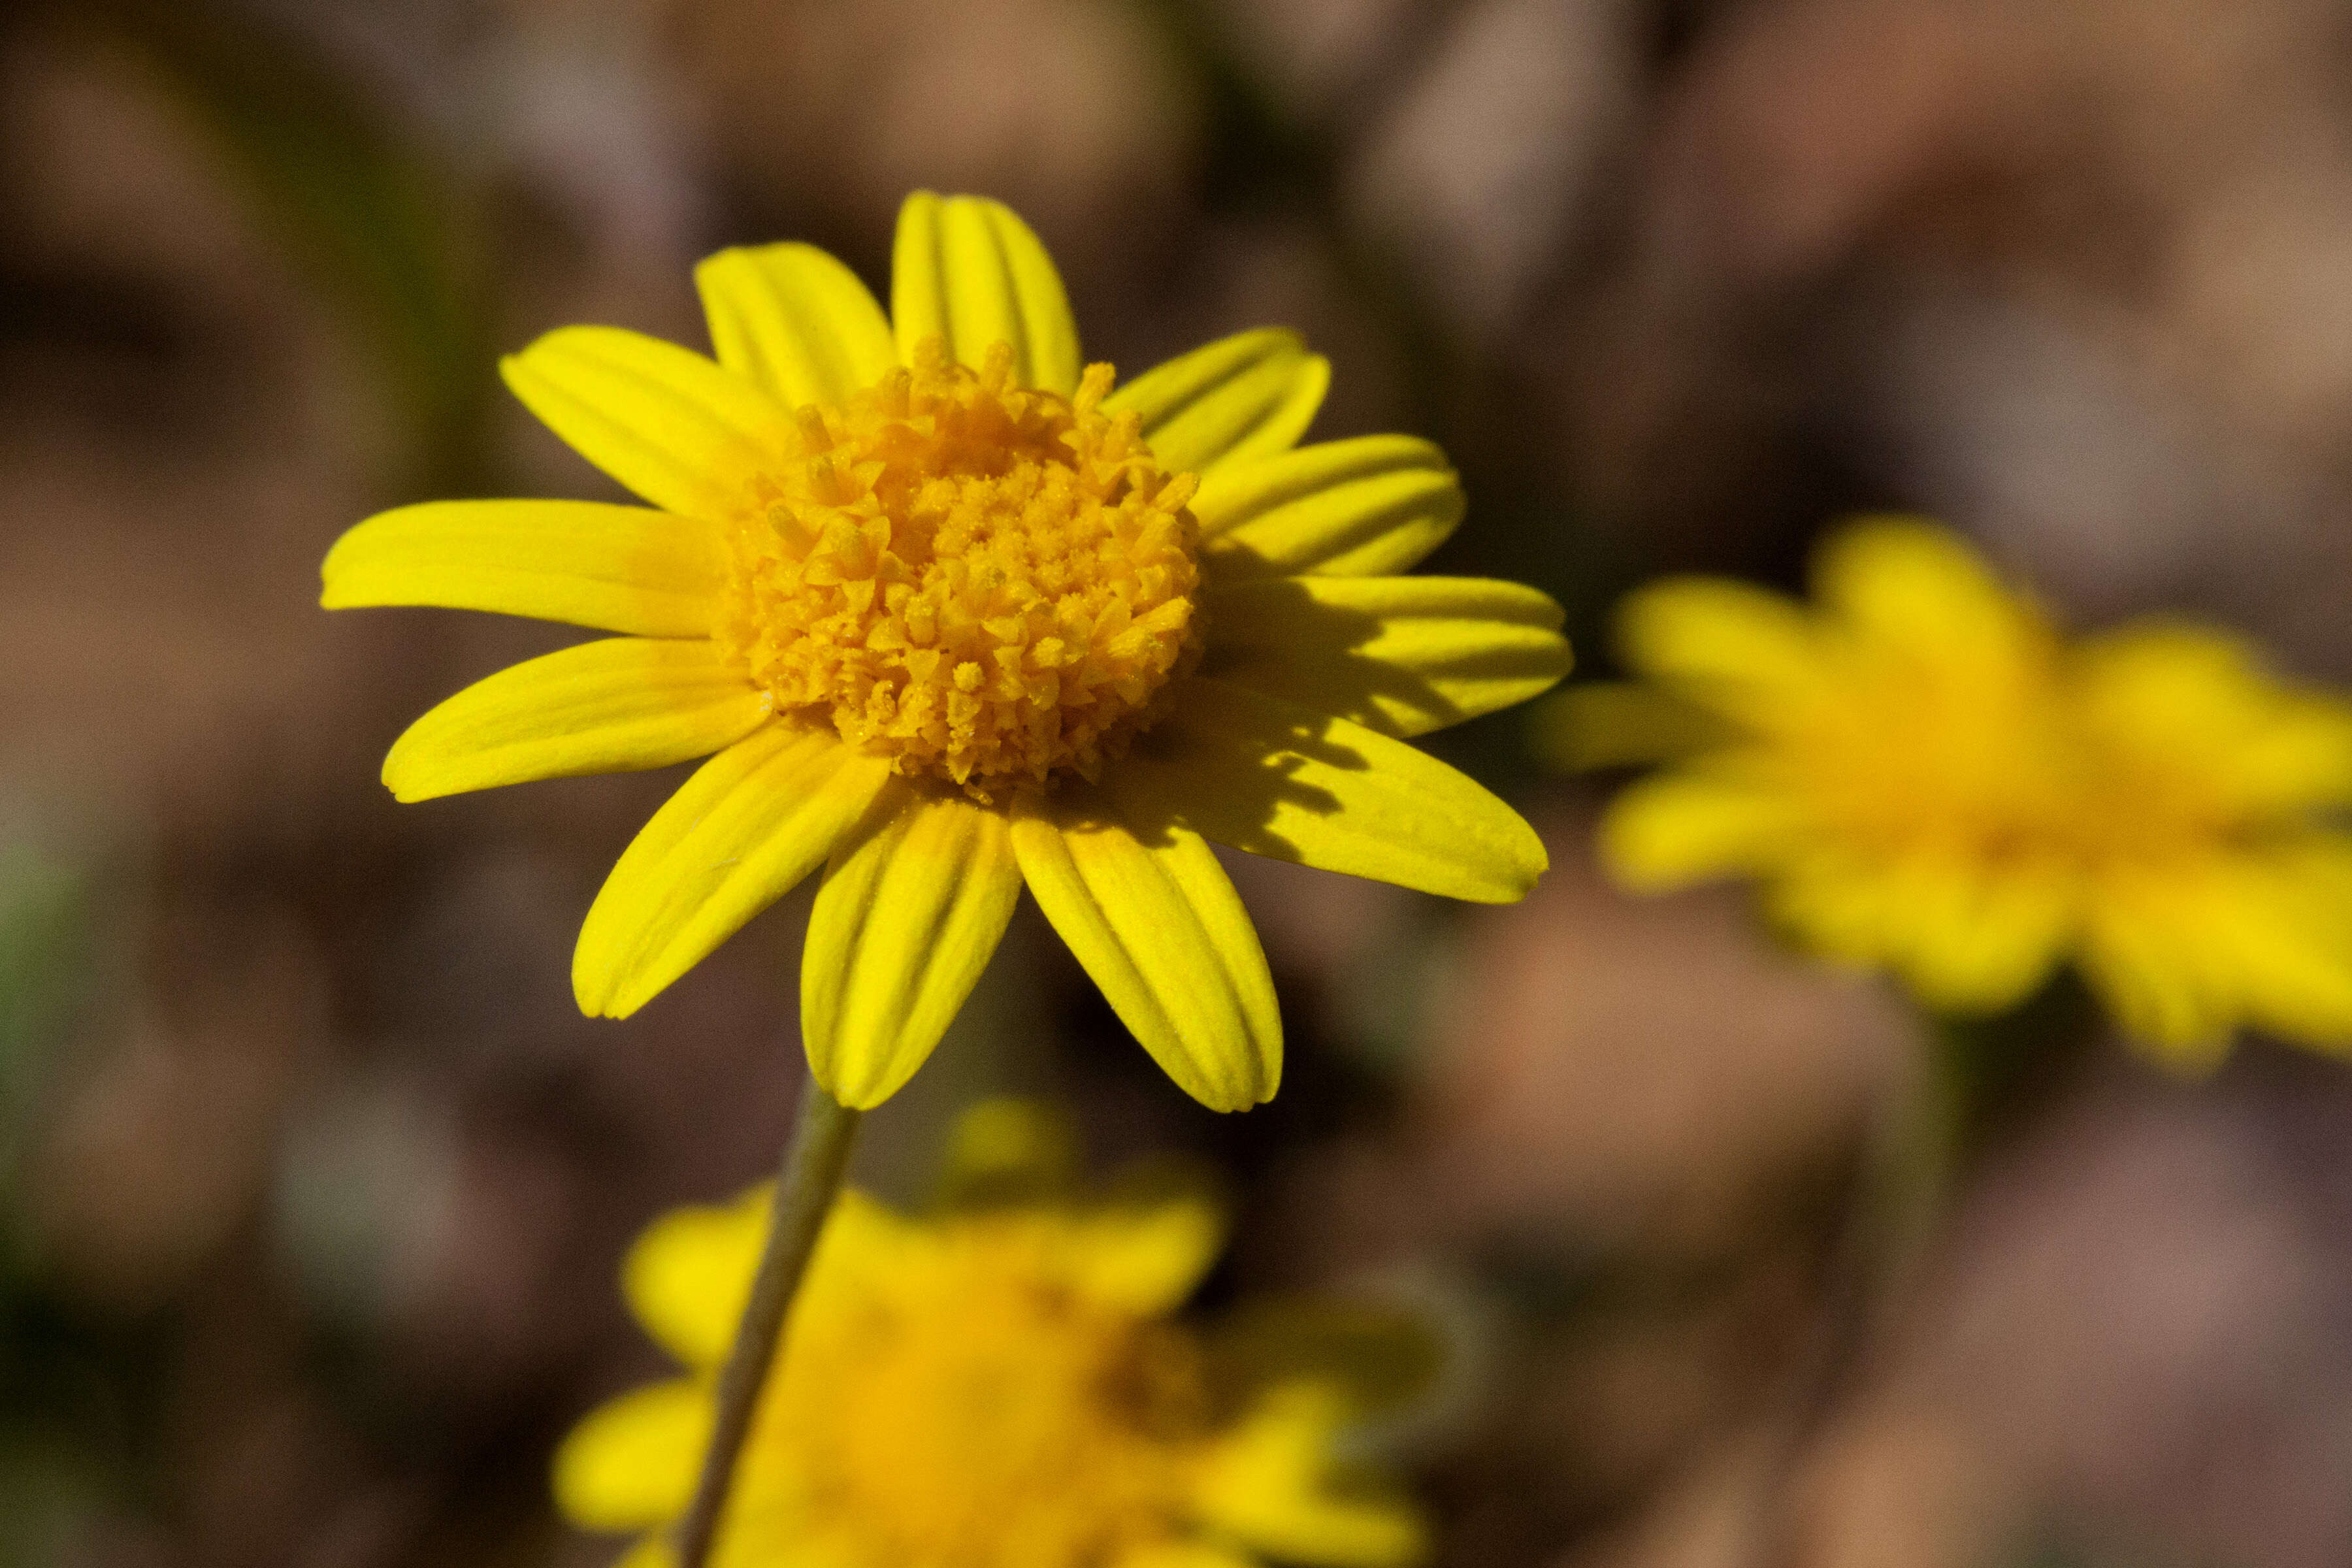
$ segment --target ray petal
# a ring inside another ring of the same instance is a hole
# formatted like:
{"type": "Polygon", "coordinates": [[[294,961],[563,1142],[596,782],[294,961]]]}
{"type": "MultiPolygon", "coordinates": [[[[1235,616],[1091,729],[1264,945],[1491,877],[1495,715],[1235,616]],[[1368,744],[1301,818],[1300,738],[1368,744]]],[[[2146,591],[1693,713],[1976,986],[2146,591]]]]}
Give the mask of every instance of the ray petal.
{"type": "Polygon", "coordinates": [[[575,952],[572,980],[582,1009],[593,1016],[627,1016],[820,865],[891,776],[887,762],[855,754],[828,731],[777,721],[711,758],[661,807],[624,853],[588,913],[575,952]]]}
{"type": "Polygon", "coordinates": [[[1479,902],[1509,902],[1524,897],[1549,863],[1541,842],[1517,812],[1467,776],[1414,748],[1367,728],[1214,679],[1192,677],[1174,694],[1170,712],[1108,774],[1130,825],[1177,824],[1252,853],[1479,902]]]}
{"type": "Polygon", "coordinates": [[[1200,1521],[1282,1562],[1328,1568],[1407,1568],[1427,1552],[1426,1529],[1415,1510],[1401,1495],[1339,1488],[1332,1450],[1346,1402],[1336,1389],[1300,1382],[1271,1390],[1257,1407],[1218,1439],[1200,1466],[1194,1505],[1200,1521]]]}
{"type": "Polygon", "coordinates": [[[528,616],[644,637],[683,637],[708,636],[725,571],[723,542],[710,524],[645,508],[566,500],[504,500],[425,502],[383,512],[348,531],[331,550],[322,566],[322,605],[329,608],[428,605],[528,616]]]}
{"type": "Polygon", "coordinates": [[[768,720],[772,703],[705,639],[619,637],[582,644],[511,667],[456,694],[418,719],[393,745],[383,767],[383,782],[403,803],[539,779],[655,768],[710,754],[741,739],[768,720]]]}
{"type": "Polygon", "coordinates": [[[982,197],[916,192],[902,205],[894,251],[892,315],[899,355],[910,362],[916,347],[926,336],[940,335],[955,361],[977,370],[992,344],[1003,341],[1013,349],[1015,375],[1020,384],[1066,395],[1076,390],[1080,372],[1078,334],[1062,281],[1047,250],[1021,218],[1003,204],[982,197]]]}
{"type": "Polygon", "coordinates": [[[1210,1271],[1224,1244],[1227,1229],[1220,1205],[1203,1195],[1168,1197],[1153,1203],[1115,1206],[1085,1218],[1072,1261],[1078,1284],[1089,1298],[1141,1317],[1160,1317],[1179,1309],[1210,1271]]]}
{"type": "Polygon", "coordinates": [[[709,359],[658,339],[612,327],[575,326],[551,331],[500,364],[509,386],[531,411],[583,456],[650,503],[687,516],[722,521],[741,503],[746,486],[762,463],[776,460],[790,415],[767,391],[709,359]]]}
{"type": "Polygon", "coordinates": [[[714,1373],[723,1363],[744,1310],[769,1224],[768,1191],[764,1187],[727,1205],[682,1206],[661,1214],[637,1237],[625,1254],[621,1273],[623,1294],[634,1314],[655,1341],[692,1372],[714,1373]]]}
{"type": "Polygon", "coordinates": [[[710,1389],[697,1381],[677,1380],[631,1391],[593,1410],[574,1427],[559,1447],[553,1462],[553,1491],[559,1510],[576,1526],[592,1531],[612,1531],[646,1529],[677,1518],[690,1498],[713,1418],[710,1389]]]}
{"type": "Polygon", "coordinates": [[[1404,576],[1275,578],[1237,584],[1205,595],[1204,608],[1215,631],[1206,674],[1401,738],[1426,732],[1535,697],[1562,678],[1572,664],[1559,605],[1539,591],[1497,580],[1404,576]]]}
{"type": "Polygon", "coordinates": [[[1020,893],[1021,880],[1002,813],[978,805],[961,793],[897,780],[876,799],[862,824],[834,848],[812,916],[802,976],[803,1035],[817,1082],[847,1107],[868,1110],[892,1095],[924,1061],[963,1004],[1002,938],[1020,893]]]}
{"type": "Polygon", "coordinates": [[[1146,840],[1123,824],[1124,810],[1095,791],[1072,784],[1045,801],[1025,800],[1015,807],[1012,837],[1024,876],[1045,912],[1137,1039],[1181,1087],[1212,1110],[1239,1110],[1272,1098],[1280,1078],[1282,1030],[1271,979],[1254,928],[1222,867],[1197,832],[1163,821],[1146,840]]]}
{"type": "Polygon", "coordinates": [[[1328,360],[1308,352],[1297,332],[1269,328],[1244,331],[1192,351],[1149,371],[1105,398],[1104,412],[1134,411],[1153,453],[1169,471],[1213,475],[1225,467],[1286,451],[1303,436],[1319,407],[1330,379],[1328,360]]]}
{"type": "Polygon", "coordinates": [[[1446,539],[1460,522],[1465,506],[1458,478],[1440,449],[1427,441],[1398,435],[1381,435],[1310,445],[1249,461],[1231,462],[1205,477],[1191,507],[1202,530],[1202,568],[1214,581],[1275,575],[1381,575],[1408,571],[1446,539]]]}
{"type": "Polygon", "coordinates": [[[789,409],[811,404],[839,404],[854,393],[872,385],[899,360],[888,321],[866,285],[845,265],[820,248],[797,242],[725,249],[698,265],[696,279],[719,364],[762,387],[789,409]]]}

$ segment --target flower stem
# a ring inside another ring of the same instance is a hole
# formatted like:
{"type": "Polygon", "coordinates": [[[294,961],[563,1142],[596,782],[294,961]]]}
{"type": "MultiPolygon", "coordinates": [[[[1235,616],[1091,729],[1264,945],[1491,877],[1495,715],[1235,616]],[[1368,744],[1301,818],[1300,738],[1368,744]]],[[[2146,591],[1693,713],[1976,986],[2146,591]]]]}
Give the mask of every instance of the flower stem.
{"type": "Polygon", "coordinates": [[[718,1386],[716,1419],[692,1503],[677,1529],[675,1549],[677,1568],[705,1568],[740,1455],[757,1410],[761,1393],[778,1351],[788,1313],[824,1225],[840,1191],[862,1113],[841,1105],[811,1078],[803,1083],[795,1129],[785,1152],[771,1211],[769,1232],[747,1305],[718,1386]]]}
{"type": "Polygon", "coordinates": [[[1769,1568],[1785,1568],[1809,1560],[1788,1493],[1810,1447],[1855,1389],[1869,1354],[1880,1352],[1902,1315],[1916,1306],[1965,1184],[1990,1148],[2014,1133],[2017,1121],[2060,1089],[2100,1033],[2099,1015],[2078,983],[2063,977],[2010,1013],[1975,1021],[1922,1014],[1918,1037],[1923,1053],[1906,1095],[1884,1107],[1865,1141],[1854,1181],[1826,1258],[1817,1340],[1794,1377],[1798,1398],[1765,1473],[1766,1518],[1756,1558],[1769,1568]]]}

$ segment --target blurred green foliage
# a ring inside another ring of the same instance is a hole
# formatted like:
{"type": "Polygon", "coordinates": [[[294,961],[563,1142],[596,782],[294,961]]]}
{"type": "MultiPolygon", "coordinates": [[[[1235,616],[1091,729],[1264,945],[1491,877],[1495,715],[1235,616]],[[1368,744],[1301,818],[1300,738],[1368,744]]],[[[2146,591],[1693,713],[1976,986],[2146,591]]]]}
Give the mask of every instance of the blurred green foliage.
{"type": "Polygon", "coordinates": [[[70,1031],[89,1003],[96,971],[90,879],[68,859],[29,842],[0,843],[0,1568],[58,1562],[98,1498],[108,1489],[122,1447],[122,1408],[105,1352],[64,1317],[41,1284],[27,1226],[23,1188],[27,1143],[70,1031]]]}

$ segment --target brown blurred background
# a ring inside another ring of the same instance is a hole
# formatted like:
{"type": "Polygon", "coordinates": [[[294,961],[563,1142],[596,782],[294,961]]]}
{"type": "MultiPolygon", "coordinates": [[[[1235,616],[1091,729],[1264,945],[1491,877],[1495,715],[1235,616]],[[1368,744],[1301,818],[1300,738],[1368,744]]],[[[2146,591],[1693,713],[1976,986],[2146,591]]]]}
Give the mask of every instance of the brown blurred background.
{"type": "MultiPolygon", "coordinates": [[[[433,495],[608,492],[495,388],[494,355],[557,323],[609,321],[699,343],[689,264],[723,243],[810,238],[882,284],[896,204],[914,185],[998,195],[1031,217],[1065,267],[1091,353],[1130,373],[1207,336],[1270,321],[1303,327],[1337,366],[1319,436],[1401,427],[1445,442],[1465,475],[1473,519],[1432,568],[1522,576],[1567,604],[1587,673],[1606,671],[1606,606],[1644,574],[1698,566],[1793,583],[1812,532],[1853,508],[1919,508],[1962,525],[2077,619],[2177,607],[2249,626],[2308,676],[2352,672],[2352,12],[2319,0],[24,0],[0,12],[0,1564],[248,1568],[603,1563],[614,1546],[565,1534],[544,1500],[549,1446],[591,1402],[659,1368],[612,1288],[619,1248],[659,1208],[727,1194],[763,1173],[790,1113],[800,896],[625,1025],[581,1020],[568,991],[570,942],[601,875],[672,779],[603,777],[396,808],[375,770],[406,720],[463,683],[573,634],[470,616],[316,609],[318,558],[359,517],[433,495]]],[[[1525,906],[1480,912],[1258,861],[1234,865],[1282,983],[1293,1060],[1273,1107],[1221,1120],[1182,1100],[1136,1050],[1032,910],[916,1088],[874,1120],[864,1177],[908,1198],[954,1106],[999,1089],[1068,1096],[1100,1161],[1181,1147],[1223,1161],[1240,1201],[1238,1244],[1210,1297],[1309,1285],[1404,1292],[1460,1324],[1465,1366],[1436,1412],[1388,1439],[1433,1501],[1444,1565],[1641,1568],[1756,1563],[2341,1565],[2352,1555],[2352,1085],[2340,1067],[2257,1043],[2201,1085],[2101,1056],[1999,1148],[1907,1310],[1819,1403],[1840,1205],[1874,1111],[1914,1069],[1899,1007],[1769,950],[1727,895],[1631,903],[1595,879],[1584,847],[1597,795],[1539,774],[1513,713],[1439,740],[1545,827],[1556,870],[1525,906]]]]}

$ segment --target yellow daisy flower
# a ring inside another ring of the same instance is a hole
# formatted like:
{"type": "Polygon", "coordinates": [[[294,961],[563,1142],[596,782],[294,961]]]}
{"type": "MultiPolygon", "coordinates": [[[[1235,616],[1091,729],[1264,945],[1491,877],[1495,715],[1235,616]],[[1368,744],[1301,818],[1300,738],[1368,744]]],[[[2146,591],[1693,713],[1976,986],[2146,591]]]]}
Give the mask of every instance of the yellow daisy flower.
{"type": "MultiPolygon", "coordinates": [[[[1000,1168],[982,1192],[930,1218],[904,1217],[853,1189],[844,1194],[824,1228],[740,1462],[711,1561],[719,1568],[1236,1568],[1258,1555],[1334,1568],[1405,1568],[1423,1556],[1424,1529],[1410,1502],[1334,1449],[1401,1364],[1425,1381],[1432,1341],[1393,1320],[1339,1335],[1271,1332],[1263,1315],[1244,1331],[1210,1339],[1171,1319],[1222,1247],[1217,1206],[1193,1194],[1081,1205],[1034,1191],[1007,1202],[1000,1168]],[[1389,1348],[1370,1381],[1345,1374],[1346,1338],[1361,1349],[1384,1335],[1389,1348]]],[[[712,1385],[745,1300],[766,1225],[764,1189],[729,1207],[677,1210],[650,1226],[625,1260],[624,1290],[646,1329],[689,1369],[689,1376],[625,1394],[583,1418],[557,1452],[553,1485],[562,1512],[589,1531],[645,1532],[623,1568],[667,1568],[674,1560],[665,1529],[686,1510],[713,1418],[712,1385]]],[[[979,1113],[999,1126],[1034,1114],[1000,1101],[979,1113]]]]}
{"type": "Polygon", "coordinates": [[[1428,442],[1388,435],[1297,447],[1328,385],[1328,365],[1286,331],[1248,331],[1181,356],[1115,390],[1108,365],[1084,366],[1060,278],[1031,230],[998,203],[918,193],[899,217],[888,317],[845,266],[804,244],[723,251],[697,269],[717,360],[616,328],[560,329],[504,363],[508,384],[553,430],[652,508],[551,500],[430,502],[376,516],[343,536],[324,563],[325,605],[433,605],[540,616],[621,634],[510,668],[426,713],[392,748],[383,779],[404,802],[541,777],[656,767],[709,756],[625,852],[585,920],[573,970],[583,1011],[632,1014],[802,878],[824,866],[803,968],[803,1028],[814,1072],[845,1105],[872,1107],[918,1068],[987,963],[1025,883],[1132,1032],[1180,1085],[1212,1108],[1241,1110],[1272,1096],[1280,1074],[1280,1021],[1257,937],[1207,842],[1472,900],[1517,900],[1546,865],[1532,830],[1496,796],[1402,740],[1535,695],[1568,668],[1559,609],[1540,593],[1498,581],[1400,576],[1450,533],[1464,509],[1455,476],[1428,442]]]}
{"type": "Polygon", "coordinates": [[[1621,616],[1623,657],[1651,696],[1606,688],[1559,699],[1570,748],[1620,760],[1657,737],[1705,733],[1674,766],[1621,793],[1602,824],[1603,858],[1625,884],[1654,891],[1731,874],[1761,878],[1768,913],[1803,943],[1837,960],[1895,970],[1934,1008],[1988,1013],[2015,1005],[2071,960],[2130,1034],[2179,1065],[2214,1062],[2242,1022],[2334,1049],[2352,1042],[2352,846],[2336,816],[2352,799],[2352,707],[2273,679],[2250,648],[2221,632],[2150,621],[2069,642],[1952,533],[1920,522],[1873,519],[1833,536],[1815,559],[1813,607],[1729,580],[1671,579],[1633,595],[1621,616]]]}

